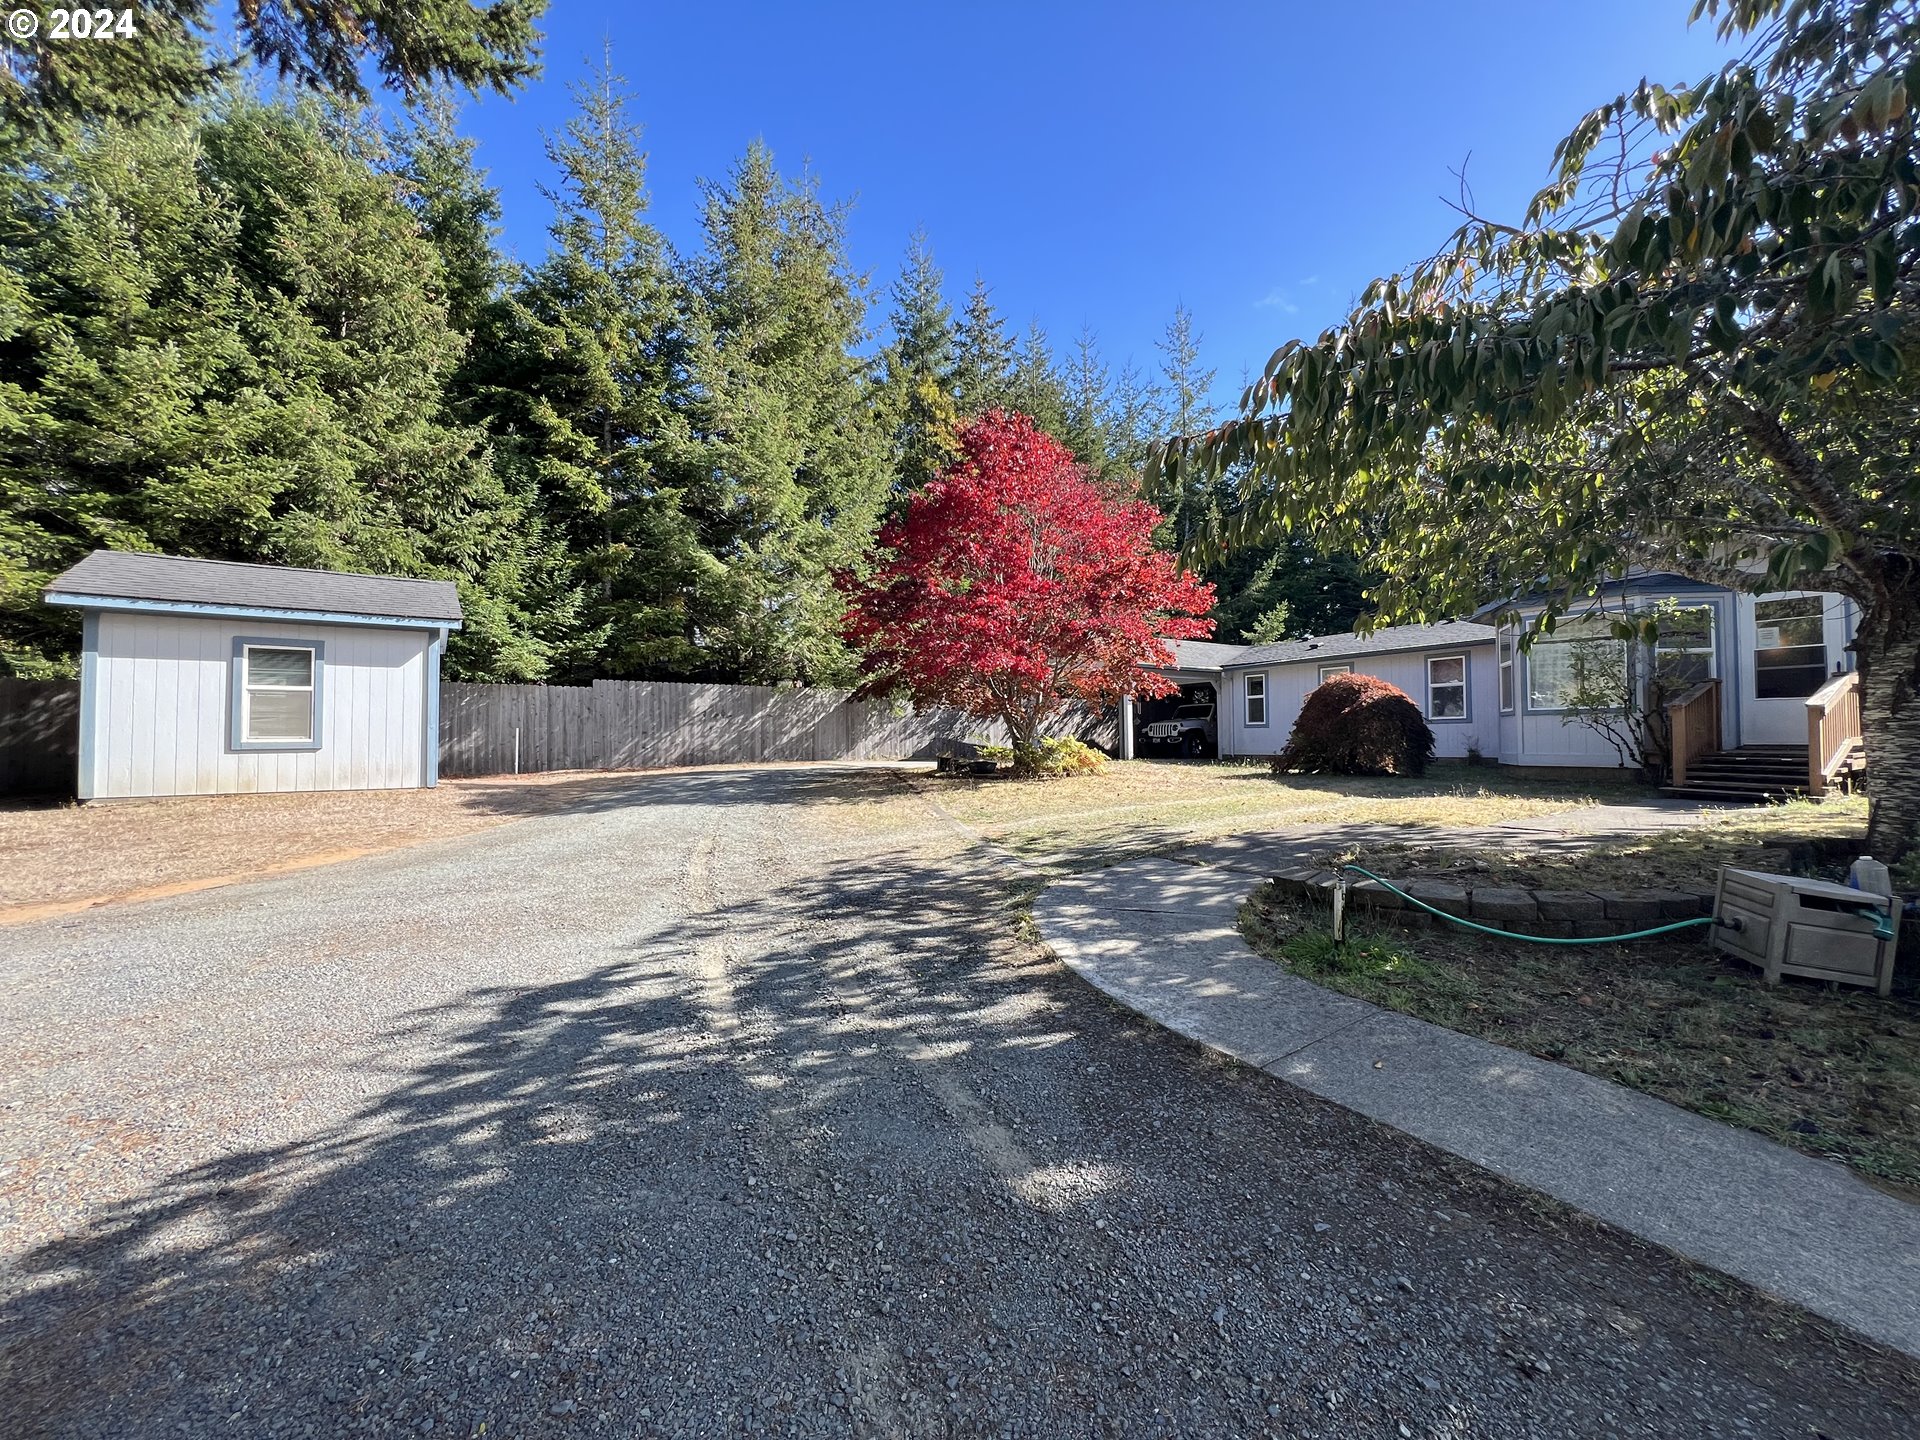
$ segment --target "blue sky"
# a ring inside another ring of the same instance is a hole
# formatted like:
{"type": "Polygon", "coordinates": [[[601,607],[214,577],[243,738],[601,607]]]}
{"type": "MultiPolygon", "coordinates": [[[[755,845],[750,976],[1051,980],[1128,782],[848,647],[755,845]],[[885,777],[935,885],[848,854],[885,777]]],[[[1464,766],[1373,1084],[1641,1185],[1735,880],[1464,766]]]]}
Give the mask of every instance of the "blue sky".
{"type": "Polygon", "coordinates": [[[897,272],[910,231],[925,226],[956,305],[978,271],[1016,330],[1037,318],[1060,349],[1087,323],[1109,360],[1158,361],[1153,346],[1178,302],[1193,310],[1224,403],[1279,343],[1337,321],[1365,282],[1433,251],[1455,223],[1443,202],[1463,161],[1482,210],[1515,217],[1545,178],[1553,145],[1585,109],[1643,77],[1695,79],[1721,58],[1709,24],[1686,26],[1687,0],[1523,0],[1228,4],[1000,4],[616,3],[555,0],[545,20],[545,76],[513,98],[473,101],[462,119],[506,204],[505,244],[523,259],[536,260],[546,244],[542,136],[565,122],[568,85],[608,40],[646,131],[654,221],[678,247],[697,245],[697,179],[722,176],[753,137],[765,138],[789,173],[810,162],[828,195],[851,199],[850,253],[882,291],[897,272]]]}

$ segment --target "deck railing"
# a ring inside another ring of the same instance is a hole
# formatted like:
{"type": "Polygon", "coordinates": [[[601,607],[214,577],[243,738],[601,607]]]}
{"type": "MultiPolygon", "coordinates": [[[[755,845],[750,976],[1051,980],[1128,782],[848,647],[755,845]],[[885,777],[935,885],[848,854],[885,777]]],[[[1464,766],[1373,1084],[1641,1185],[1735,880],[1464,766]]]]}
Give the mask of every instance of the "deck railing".
{"type": "Polygon", "coordinates": [[[1721,749],[1721,711],[1718,680],[1710,678],[1697,684],[1665,706],[1669,722],[1672,782],[1677,787],[1686,784],[1688,767],[1697,758],[1721,749]]]}
{"type": "Polygon", "coordinates": [[[1854,746],[1862,737],[1858,671],[1835,676],[1807,699],[1809,795],[1822,796],[1836,773],[1849,758],[1854,746]]]}

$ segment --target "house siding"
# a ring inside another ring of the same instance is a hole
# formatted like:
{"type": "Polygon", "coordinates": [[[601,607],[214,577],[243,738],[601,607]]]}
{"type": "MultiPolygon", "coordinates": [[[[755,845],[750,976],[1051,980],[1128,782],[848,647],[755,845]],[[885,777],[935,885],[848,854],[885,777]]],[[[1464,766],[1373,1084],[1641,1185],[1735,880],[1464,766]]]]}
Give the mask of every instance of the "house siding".
{"type": "Polygon", "coordinates": [[[1283,749],[1306,696],[1320,684],[1319,671],[1322,665],[1349,664],[1355,674],[1376,676],[1406,692],[1427,713],[1427,660],[1449,656],[1467,656],[1467,716],[1461,720],[1431,721],[1438,758],[1465,758],[1471,748],[1492,757],[1500,738],[1494,646],[1484,641],[1423,650],[1319,659],[1228,670],[1226,688],[1230,696],[1228,723],[1223,733],[1222,753],[1241,756],[1273,755],[1283,749]],[[1254,728],[1246,724],[1246,676],[1264,673],[1268,678],[1268,725],[1254,728]]]}
{"type": "Polygon", "coordinates": [[[91,699],[83,718],[81,791],[84,798],[124,798],[175,795],[409,788],[433,783],[426,736],[434,630],[325,625],[106,611],[98,612],[90,659],[91,699]],[[324,644],[323,675],[317,717],[319,746],[298,750],[235,750],[230,733],[234,642],[238,637],[324,644]]]}

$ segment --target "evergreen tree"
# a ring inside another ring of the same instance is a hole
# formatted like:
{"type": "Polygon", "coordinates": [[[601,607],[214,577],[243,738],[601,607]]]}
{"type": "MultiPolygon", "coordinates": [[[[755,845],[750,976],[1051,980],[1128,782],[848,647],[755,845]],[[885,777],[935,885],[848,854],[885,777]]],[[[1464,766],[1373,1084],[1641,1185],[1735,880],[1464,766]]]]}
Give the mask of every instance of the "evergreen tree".
{"type": "Polygon", "coordinates": [[[175,111],[232,83],[240,62],[249,59],[304,89],[359,102],[368,99],[370,77],[414,100],[440,83],[507,93],[538,71],[535,22],[545,9],[545,0],[493,0],[489,3],[366,3],[362,0],[250,0],[235,7],[215,6],[211,0],[160,0],[132,9],[129,28],[102,38],[55,40],[46,26],[30,38],[11,37],[0,49],[0,118],[8,127],[47,134],[85,119],[133,120],[175,111]],[[230,21],[237,53],[216,60],[203,39],[216,28],[216,14],[230,21]]]}
{"type": "Polygon", "coordinates": [[[577,617],[553,661],[558,674],[666,675],[695,673],[704,663],[695,639],[718,567],[699,542],[695,500],[683,490],[692,452],[686,416],[688,340],[680,291],[660,235],[646,220],[645,156],[638,126],[628,118],[624,83],[605,58],[589,78],[571,88],[576,112],[547,148],[559,182],[545,192],[555,210],[550,254],[484,317],[463,382],[497,440],[497,462],[512,489],[537,507],[544,531],[563,543],[566,563],[545,569],[546,607],[577,617]]]}
{"type": "MultiPolygon", "coordinates": [[[[1162,339],[1157,345],[1162,355],[1160,370],[1163,386],[1160,418],[1165,429],[1176,435],[1188,435],[1205,429],[1213,412],[1210,394],[1217,372],[1200,364],[1201,337],[1195,330],[1192,312],[1178,305],[1162,339]]],[[[1217,512],[1212,486],[1200,479],[1166,482],[1153,493],[1154,501],[1168,517],[1169,538],[1174,545],[1184,548],[1199,535],[1217,512]]]]}
{"type": "Polygon", "coordinates": [[[957,331],[957,346],[952,385],[957,406],[963,416],[971,418],[995,408],[1007,408],[1017,361],[1016,347],[1006,333],[1005,322],[992,303],[990,292],[983,279],[977,275],[957,331]]]}
{"type": "Polygon", "coordinates": [[[1063,430],[1059,437],[1091,473],[1102,477],[1114,466],[1115,458],[1110,427],[1112,420],[1112,383],[1109,369],[1099,356],[1097,340],[1090,327],[1082,325],[1063,379],[1063,430]]]}
{"type": "Polygon", "coordinates": [[[1014,370],[1007,384],[1005,402],[1008,408],[1027,415],[1039,428],[1057,439],[1062,438],[1067,429],[1065,391],[1056,373],[1050,344],[1044,329],[1034,321],[1019,348],[1014,370]]]}
{"type": "Polygon", "coordinates": [[[704,250],[693,267],[700,338],[693,362],[699,397],[701,471],[719,499],[708,534],[725,571],[726,611],[705,633],[710,662],[721,673],[756,682],[837,683],[851,678],[854,665],[839,636],[842,602],[832,576],[860,564],[890,489],[886,437],[874,420],[874,378],[854,352],[864,337],[866,297],[845,256],[844,207],[825,203],[812,176],[792,184],[778,176],[770,150],[756,141],[723,184],[707,186],[704,250]]]}
{"type": "Polygon", "coordinates": [[[935,262],[924,231],[916,231],[910,240],[907,263],[893,287],[892,340],[883,358],[884,383],[880,399],[883,427],[891,434],[895,501],[918,490],[959,456],[959,418],[951,387],[956,338],[952,314],[943,294],[944,277],[935,262]]]}
{"type": "MultiPolygon", "coordinates": [[[[445,673],[455,678],[538,682],[557,668],[580,670],[577,637],[585,623],[585,606],[564,534],[547,521],[539,486],[528,466],[503,463],[499,450],[489,442],[480,457],[493,486],[489,507],[497,523],[475,532],[460,553],[441,557],[460,575],[465,624],[449,641],[445,673]]],[[[403,198],[439,255],[449,322],[465,336],[480,335],[487,346],[497,337],[516,271],[495,248],[501,214],[498,195],[474,164],[474,142],[455,133],[455,102],[445,94],[433,94],[392,137],[403,198]]],[[[444,391],[449,415],[456,423],[484,423],[491,412],[489,396],[476,392],[475,375],[494,363],[491,353],[482,361],[471,344],[444,391]]]]}
{"type": "Polygon", "coordinates": [[[0,345],[0,515],[0,645],[14,673],[42,673],[65,664],[72,640],[36,601],[47,576],[97,545],[400,574],[463,574],[502,525],[501,499],[476,430],[449,420],[441,396],[464,342],[448,324],[440,259],[387,175],[368,162],[365,136],[310,102],[288,108],[237,95],[212,116],[93,126],[79,139],[40,147],[5,175],[9,217],[0,265],[11,304],[0,345]]]}

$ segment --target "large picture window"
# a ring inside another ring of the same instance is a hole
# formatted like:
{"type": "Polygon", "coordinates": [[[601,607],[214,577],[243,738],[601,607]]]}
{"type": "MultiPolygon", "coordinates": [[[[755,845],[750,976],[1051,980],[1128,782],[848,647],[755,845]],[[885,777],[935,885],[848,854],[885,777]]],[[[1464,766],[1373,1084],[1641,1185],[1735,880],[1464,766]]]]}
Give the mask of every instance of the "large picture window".
{"type": "Polygon", "coordinates": [[[311,643],[244,638],[234,641],[232,737],[235,749],[315,749],[320,743],[320,698],[323,645],[317,641],[311,643]]]}
{"type": "Polygon", "coordinates": [[[1598,615],[1562,622],[1553,634],[1536,637],[1527,656],[1527,705],[1532,711],[1562,711],[1573,708],[1582,695],[1589,699],[1616,694],[1624,696],[1627,686],[1627,644],[1613,635],[1608,620],[1598,615]]]}
{"type": "Polygon", "coordinates": [[[1828,678],[1823,596],[1813,596],[1756,601],[1755,682],[1756,699],[1811,697],[1828,678]]]}
{"type": "Polygon", "coordinates": [[[1465,656],[1430,657],[1427,661],[1427,717],[1431,720],[1462,720],[1467,718],[1467,664],[1465,656]]]}

